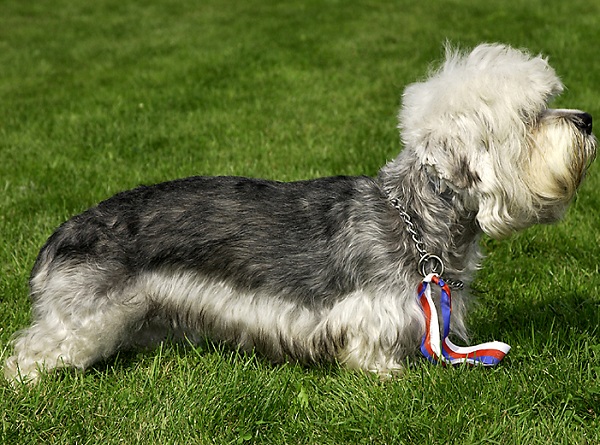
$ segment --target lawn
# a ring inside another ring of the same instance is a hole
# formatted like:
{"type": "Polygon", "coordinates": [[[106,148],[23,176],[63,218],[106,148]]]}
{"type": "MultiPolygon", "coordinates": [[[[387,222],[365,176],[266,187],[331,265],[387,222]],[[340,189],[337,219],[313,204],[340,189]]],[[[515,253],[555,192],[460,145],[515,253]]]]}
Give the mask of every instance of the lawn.
{"type": "MultiPolygon", "coordinates": [[[[395,123],[403,86],[424,76],[447,40],[468,48],[482,41],[500,41],[546,54],[568,88],[553,106],[579,108],[600,117],[600,3],[596,0],[508,0],[504,2],[347,0],[278,2],[255,0],[66,1],[31,2],[4,0],[0,5],[0,356],[3,362],[11,335],[29,322],[28,275],[40,247],[60,222],[120,190],[189,175],[237,175],[292,180],[339,174],[372,175],[401,149],[395,123]]],[[[1,444],[209,444],[271,443],[276,444],[600,444],[600,194],[600,171],[595,165],[563,223],[533,228],[502,242],[483,239],[487,257],[473,287],[480,303],[470,319],[473,344],[497,338],[514,347],[497,369],[444,368],[418,362],[401,377],[383,383],[372,376],[331,367],[274,366],[255,355],[241,355],[221,345],[165,345],[155,352],[125,352],[83,374],[59,372],[35,387],[14,390],[0,377],[1,444]]]]}

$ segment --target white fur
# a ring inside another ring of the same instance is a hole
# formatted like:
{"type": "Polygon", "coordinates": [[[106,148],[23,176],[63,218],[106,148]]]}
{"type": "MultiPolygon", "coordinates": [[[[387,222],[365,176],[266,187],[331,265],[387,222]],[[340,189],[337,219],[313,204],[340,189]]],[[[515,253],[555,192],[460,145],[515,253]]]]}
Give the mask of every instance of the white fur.
{"type": "Polygon", "coordinates": [[[329,310],[316,312],[272,295],[246,294],[235,291],[227,283],[185,272],[177,273],[152,273],[141,276],[127,292],[132,297],[125,303],[111,305],[110,299],[104,300],[104,307],[81,304],[88,297],[68,290],[81,288],[69,273],[70,281],[54,278],[43,291],[52,304],[37,306],[35,317],[44,321],[31,326],[15,343],[15,349],[21,352],[7,361],[4,375],[11,379],[19,375],[26,376],[30,382],[36,382],[43,368],[50,369],[66,366],[84,369],[92,363],[109,356],[117,347],[146,346],[165,339],[177,331],[194,341],[208,334],[212,339],[236,344],[244,350],[261,349],[277,362],[285,360],[286,353],[281,347],[281,338],[286,340],[285,348],[313,352],[315,344],[326,342],[330,336],[339,336],[342,330],[347,339],[346,347],[339,352],[339,361],[350,368],[370,370],[385,375],[398,371],[403,365],[393,358],[402,355],[397,353],[401,348],[414,349],[416,344],[406,340],[416,337],[408,334],[404,340],[398,336],[411,330],[420,333],[425,327],[416,299],[409,295],[401,299],[393,290],[373,289],[352,293],[329,310]],[[131,325],[130,320],[141,319],[134,314],[146,314],[152,306],[157,316],[144,326],[131,325]],[[68,310],[64,315],[55,311],[61,307],[68,310]],[[213,323],[205,320],[219,320],[213,323]]]}

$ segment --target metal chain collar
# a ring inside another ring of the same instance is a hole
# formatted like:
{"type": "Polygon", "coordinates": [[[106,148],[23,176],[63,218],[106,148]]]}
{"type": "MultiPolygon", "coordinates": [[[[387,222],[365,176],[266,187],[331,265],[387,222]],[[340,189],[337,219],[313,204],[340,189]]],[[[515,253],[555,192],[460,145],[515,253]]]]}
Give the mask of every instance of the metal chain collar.
{"type": "MultiPolygon", "coordinates": [[[[414,224],[411,217],[406,211],[400,200],[396,198],[392,198],[389,190],[385,190],[386,194],[392,205],[396,208],[406,225],[407,232],[409,233],[419,255],[418,270],[420,274],[424,277],[431,273],[435,273],[441,277],[445,270],[443,262],[439,256],[427,252],[425,245],[414,224]]],[[[449,286],[456,289],[461,289],[465,286],[461,280],[443,279],[449,286]]]]}

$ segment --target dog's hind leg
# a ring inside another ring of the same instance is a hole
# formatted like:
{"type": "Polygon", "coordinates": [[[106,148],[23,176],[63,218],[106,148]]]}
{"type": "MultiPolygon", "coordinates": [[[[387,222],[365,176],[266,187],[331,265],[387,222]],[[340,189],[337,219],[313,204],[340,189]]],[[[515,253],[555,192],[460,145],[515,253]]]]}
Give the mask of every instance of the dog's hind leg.
{"type": "Polygon", "coordinates": [[[148,309],[143,296],[133,294],[132,290],[125,285],[117,285],[113,279],[111,288],[106,286],[107,271],[95,266],[78,265],[70,267],[60,266],[49,272],[44,270],[40,271],[32,277],[31,286],[33,305],[32,326],[18,333],[13,342],[14,354],[6,360],[4,374],[7,380],[34,383],[39,379],[40,373],[61,367],[72,367],[83,370],[95,362],[111,355],[122,345],[127,343],[131,333],[141,325],[147,314],[148,309]]]}

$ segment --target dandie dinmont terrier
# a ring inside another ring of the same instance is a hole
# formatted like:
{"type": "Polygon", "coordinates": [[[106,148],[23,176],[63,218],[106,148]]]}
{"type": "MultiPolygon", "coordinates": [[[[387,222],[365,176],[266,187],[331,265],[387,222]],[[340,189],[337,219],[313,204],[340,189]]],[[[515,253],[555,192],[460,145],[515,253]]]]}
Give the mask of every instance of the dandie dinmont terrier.
{"type": "Polygon", "coordinates": [[[483,233],[497,239],[534,224],[558,220],[573,197],[597,151],[590,115],[580,110],[548,109],[548,101],[564,88],[547,60],[501,45],[482,44],[466,55],[448,48],[443,66],[426,80],[409,85],[404,92],[399,126],[404,147],[398,157],[383,167],[377,177],[335,177],[287,183],[236,177],[193,177],[125,191],[68,220],[53,233],[40,252],[31,274],[32,325],[18,333],[13,341],[14,354],[6,360],[5,375],[8,380],[36,382],[44,371],[59,367],[84,369],[122,349],[182,334],[193,339],[208,338],[248,350],[253,348],[275,362],[290,361],[304,363],[332,362],[385,375],[397,371],[417,351],[425,329],[424,315],[415,295],[423,273],[443,262],[446,281],[465,282],[464,288],[454,290],[452,333],[464,339],[469,283],[480,260],[478,241],[483,233]]]}

